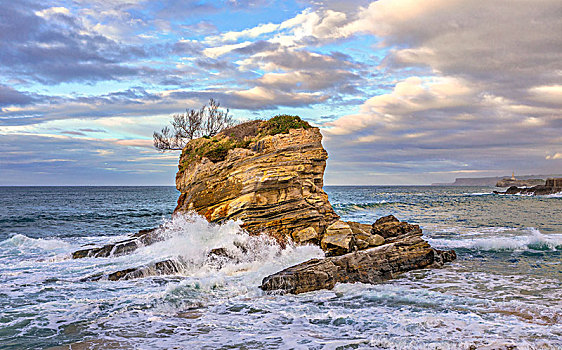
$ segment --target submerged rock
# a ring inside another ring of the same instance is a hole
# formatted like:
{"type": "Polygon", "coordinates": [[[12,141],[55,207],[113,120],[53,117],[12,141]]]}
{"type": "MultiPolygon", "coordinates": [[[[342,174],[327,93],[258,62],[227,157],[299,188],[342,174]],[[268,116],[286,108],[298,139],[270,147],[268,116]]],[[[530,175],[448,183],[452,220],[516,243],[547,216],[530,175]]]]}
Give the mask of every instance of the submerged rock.
{"type": "Polygon", "coordinates": [[[447,251],[434,250],[422,237],[421,230],[413,228],[413,230],[394,236],[390,242],[380,246],[357,251],[338,256],[328,257],[324,259],[312,259],[308,261],[288,268],[282,271],[269,276],[264,279],[260,288],[265,291],[273,291],[297,294],[322,289],[332,289],[336,283],[352,283],[356,282],[369,283],[378,283],[395,277],[399,274],[411,270],[432,267],[439,267],[446,263],[456,259],[456,254],[453,250],[447,251]]]}
{"type": "Polygon", "coordinates": [[[171,275],[179,273],[182,268],[182,264],[179,260],[169,259],[168,260],[160,261],[143,266],[116,271],[107,275],[99,274],[85,278],[83,281],[97,281],[105,278],[110,281],[127,280],[150,276],[167,275],[171,275]]]}

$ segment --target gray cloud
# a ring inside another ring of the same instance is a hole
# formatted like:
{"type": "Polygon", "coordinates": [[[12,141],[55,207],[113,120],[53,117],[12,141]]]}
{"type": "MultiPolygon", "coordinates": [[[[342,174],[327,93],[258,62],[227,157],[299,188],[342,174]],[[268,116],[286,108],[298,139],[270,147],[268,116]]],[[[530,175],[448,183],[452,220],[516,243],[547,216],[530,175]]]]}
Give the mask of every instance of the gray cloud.
{"type": "Polygon", "coordinates": [[[0,84],[0,107],[3,107],[13,105],[21,106],[23,105],[27,105],[35,101],[36,97],[29,94],[18,91],[10,87],[0,84]]]}
{"type": "Polygon", "coordinates": [[[82,81],[111,80],[136,74],[139,70],[123,63],[135,58],[147,56],[143,48],[124,44],[120,44],[104,36],[89,32],[75,17],[47,9],[43,9],[39,6],[30,2],[3,2],[0,6],[1,19],[0,30],[2,37],[0,41],[0,49],[2,53],[0,57],[0,73],[6,77],[20,78],[25,77],[46,84],[56,84],[61,82],[82,81]]]}
{"type": "Polygon", "coordinates": [[[20,135],[0,135],[0,147],[4,148],[0,155],[0,164],[2,164],[2,176],[0,180],[0,185],[16,185],[24,183],[30,185],[43,185],[47,183],[54,185],[138,185],[150,183],[155,184],[169,184],[177,169],[177,160],[174,155],[163,155],[153,151],[128,145],[134,144],[133,140],[97,140],[66,137],[50,137],[18,134],[20,135]]]}

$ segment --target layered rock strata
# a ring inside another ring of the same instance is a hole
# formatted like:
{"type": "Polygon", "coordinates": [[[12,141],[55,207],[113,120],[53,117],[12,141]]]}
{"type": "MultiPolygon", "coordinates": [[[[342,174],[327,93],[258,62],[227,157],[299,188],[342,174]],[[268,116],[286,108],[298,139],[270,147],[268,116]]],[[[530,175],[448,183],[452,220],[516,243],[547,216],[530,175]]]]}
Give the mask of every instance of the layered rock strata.
{"type": "Polygon", "coordinates": [[[265,278],[260,288],[265,291],[273,291],[297,294],[322,289],[332,289],[336,283],[378,283],[395,277],[401,273],[416,269],[441,266],[445,263],[457,259],[454,250],[442,251],[434,249],[422,238],[422,232],[417,225],[413,225],[397,220],[393,215],[379,219],[372,226],[371,233],[385,237],[386,241],[383,245],[323,259],[313,259],[291,267],[265,278]]]}
{"type": "MultiPolygon", "coordinates": [[[[192,153],[185,151],[180,160],[180,164],[189,162],[189,166],[181,167],[176,177],[176,187],[181,193],[175,213],[195,211],[211,222],[223,222],[229,220],[242,220],[244,229],[251,233],[265,233],[281,239],[291,238],[299,242],[318,242],[328,226],[338,219],[329,202],[327,194],[323,190],[323,175],[328,154],[321,145],[322,136],[318,128],[291,129],[286,133],[266,136],[253,141],[245,148],[237,148],[229,150],[224,160],[214,162],[204,157],[199,160],[191,161],[192,153]]],[[[203,147],[200,140],[194,140],[186,148],[203,147]]],[[[205,140],[202,142],[213,142],[213,140],[205,140]]]]}
{"type": "Polygon", "coordinates": [[[513,194],[536,195],[547,195],[554,194],[562,192],[562,178],[550,178],[546,180],[545,185],[539,185],[527,188],[521,188],[516,186],[512,186],[508,188],[505,192],[494,191],[494,193],[499,194],[513,194]]]}

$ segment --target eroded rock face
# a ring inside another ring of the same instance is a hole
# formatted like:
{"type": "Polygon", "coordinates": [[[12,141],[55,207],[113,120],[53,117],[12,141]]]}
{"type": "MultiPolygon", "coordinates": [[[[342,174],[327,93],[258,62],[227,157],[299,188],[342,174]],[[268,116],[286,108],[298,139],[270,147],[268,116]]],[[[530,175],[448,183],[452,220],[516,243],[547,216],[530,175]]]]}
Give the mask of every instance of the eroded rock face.
{"type": "MultiPolygon", "coordinates": [[[[407,271],[429,267],[438,267],[457,258],[454,250],[442,251],[434,249],[422,238],[422,232],[415,228],[410,231],[393,236],[387,243],[380,246],[357,251],[338,256],[329,257],[324,259],[312,259],[308,261],[288,268],[265,278],[260,288],[265,291],[272,291],[295,294],[322,289],[332,289],[336,283],[352,283],[356,282],[369,283],[378,283],[395,277],[399,274],[407,271]]],[[[404,225],[397,224],[393,227],[404,227],[404,225]]],[[[396,221],[384,221],[387,223],[396,221]]]]}
{"type": "Polygon", "coordinates": [[[396,218],[392,214],[378,219],[372,226],[371,231],[372,234],[377,234],[385,238],[394,237],[402,235],[411,232],[421,233],[421,228],[417,225],[413,225],[406,222],[401,222],[396,218]]]}
{"type": "MultiPolygon", "coordinates": [[[[309,241],[318,241],[327,227],[338,219],[329,202],[327,194],[323,190],[323,175],[326,164],[327,153],[321,145],[322,136],[317,128],[292,129],[287,133],[264,137],[250,144],[248,149],[238,148],[229,150],[224,160],[213,162],[206,158],[191,163],[176,174],[176,187],[181,193],[175,213],[194,211],[205,217],[211,222],[223,222],[227,220],[242,220],[244,228],[251,233],[267,233],[279,238],[294,238],[302,242],[309,241]]],[[[191,156],[184,152],[180,164],[191,156]]]]}
{"type": "Polygon", "coordinates": [[[352,251],[355,244],[355,238],[349,224],[343,221],[338,220],[327,227],[325,232],[321,241],[321,248],[329,255],[340,255],[352,251]]]}

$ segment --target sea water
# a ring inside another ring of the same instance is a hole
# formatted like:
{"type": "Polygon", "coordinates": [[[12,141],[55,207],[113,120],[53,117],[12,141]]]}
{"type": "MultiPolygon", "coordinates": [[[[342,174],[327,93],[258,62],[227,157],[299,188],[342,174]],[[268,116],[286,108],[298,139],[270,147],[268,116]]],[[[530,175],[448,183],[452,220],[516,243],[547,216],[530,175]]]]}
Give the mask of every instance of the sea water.
{"type": "Polygon", "coordinates": [[[248,236],[235,221],[217,227],[194,215],[171,217],[178,194],[173,187],[0,187],[0,349],[128,349],[364,349],[562,349],[562,196],[495,196],[490,188],[465,187],[325,187],[335,210],[345,220],[372,223],[379,217],[390,214],[423,227],[424,237],[436,248],[457,250],[458,259],[442,268],[414,271],[382,284],[339,284],[333,289],[294,295],[266,294],[258,288],[263,278],[286,267],[324,255],[317,247],[289,245],[283,250],[267,237],[248,236]],[[166,226],[166,240],[140,249],[131,255],[103,258],[70,259],[71,252],[89,245],[121,240],[131,233],[160,225],[166,226]],[[86,281],[87,277],[180,256],[186,266],[180,275],[151,277],[127,281],[86,281]],[[236,259],[227,261],[208,260],[207,253],[213,248],[226,248],[236,259]],[[251,248],[244,251],[238,249],[242,244],[251,248]]]}

